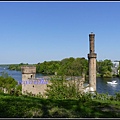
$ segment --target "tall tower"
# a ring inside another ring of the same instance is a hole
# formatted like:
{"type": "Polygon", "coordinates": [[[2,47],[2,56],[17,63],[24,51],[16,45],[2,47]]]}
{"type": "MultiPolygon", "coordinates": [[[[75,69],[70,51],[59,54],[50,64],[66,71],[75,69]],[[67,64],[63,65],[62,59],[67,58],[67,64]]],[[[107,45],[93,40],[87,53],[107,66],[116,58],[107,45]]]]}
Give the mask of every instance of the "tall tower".
{"type": "Polygon", "coordinates": [[[23,84],[23,83],[27,82],[25,81],[31,79],[35,79],[36,69],[36,67],[32,66],[23,66],[22,68],[21,66],[22,78],[22,93],[23,95],[26,90],[27,88],[28,90],[27,86],[29,85],[23,84]]]}
{"type": "Polygon", "coordinates": [[[95,34],[93,34],[92,31],[90,35],[89,33],[89,44],[90,48],[89,46],[90,50],[88,55],[89,69],[89,83],[90,91],[94,91],[92,92],[96,91],[96,60],[97,54],[95,53],[95,49],[94,45],[95,47],[94,42],[95,34]]]}

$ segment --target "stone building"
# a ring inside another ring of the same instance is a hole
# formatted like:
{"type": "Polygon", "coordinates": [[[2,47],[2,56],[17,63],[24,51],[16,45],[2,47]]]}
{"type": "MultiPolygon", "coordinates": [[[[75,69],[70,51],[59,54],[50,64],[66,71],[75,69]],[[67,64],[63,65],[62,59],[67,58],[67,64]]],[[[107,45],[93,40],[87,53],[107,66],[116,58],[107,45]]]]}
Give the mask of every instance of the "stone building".
{"type": "MultiPolygon", "coordinates": [[[[51,85],[50,84],[52,83],[50,81],[51,77],[49,76],[43,76],[40,78],[35,78],[36,71],[36,67],[32,66],[23,66],[22,68],[21,66],[22,78],[22,94],[25,94],[30,93],[34,95],[44,95],[44,92],[45,94],[47,88],[47,84],[51,85]]],[[[72,77],[72,79],[70,80],[66,80],[65,84],[74,83],[78,86],[79,90],[82,91],[83,89],[83,84],[85,80],[84,74],[83,77],[79,78],[80,77],[72,77]]]]}
{"type": "Polygon", "coordinates": [[[45,89],[47,88],[47,83],[48,85],[49,81],[47,78],[35,78],[36,71],[36,67],[32,66],[23,66],[22,68],[21,66],[22,78],[22,94],[32,93],[33,94],[44,94],[45,89]]]}

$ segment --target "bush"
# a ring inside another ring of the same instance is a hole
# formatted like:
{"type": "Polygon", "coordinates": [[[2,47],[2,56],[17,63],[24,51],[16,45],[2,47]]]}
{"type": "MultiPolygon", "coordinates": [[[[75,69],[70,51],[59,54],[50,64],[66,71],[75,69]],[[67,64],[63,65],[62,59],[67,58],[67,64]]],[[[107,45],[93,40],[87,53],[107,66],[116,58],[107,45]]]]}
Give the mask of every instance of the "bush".
{"type": "Polygon", "coordinates": [[[80,95],[80,91],[78,89],[77,85],[75,83],[69,82],[68,81],[63,79],[59,80],[51,79],[51,85],[47,85],[48,89],[46,91],[45,95],[50,99],[78,99],[80,95]]]}
{"type": "Polygon", "coordinates": [[[118,93],[115,93],[115,99],[118,101],[120,101],[120,92],[116,92],[118,93]]]}

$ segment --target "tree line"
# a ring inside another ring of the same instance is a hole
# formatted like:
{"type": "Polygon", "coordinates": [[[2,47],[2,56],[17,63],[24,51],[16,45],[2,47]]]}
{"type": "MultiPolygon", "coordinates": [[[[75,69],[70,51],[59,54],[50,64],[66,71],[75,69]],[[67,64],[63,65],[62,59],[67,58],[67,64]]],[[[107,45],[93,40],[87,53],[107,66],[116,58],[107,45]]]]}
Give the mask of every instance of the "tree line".
{"type": "MultiPolygon", "coordinates": [[[[80,76],[84,73],[87,77],[88,75],[88,70],[89,72],[88,65],[88,60],[83,57],[79,58],[75,58],[71,57],[69,58],[65,58],[60,61],[45,61],[41,63],[40,62],[36,64],[33,65],[36,66],[36,72],[39,73],[46,75],[52,75],[56,74],[58,75],[75,76],[80,76]]],[[[112,68],[114,65],[111,60],[107,59],[103,60],[101,60],[97,61],[96,59],[96,73],[97,77],[107,77],[118,76],[119,78],[120,74],[119,73],[115,75],[116,74],[112,73],[112,68]]],[[[21,66],[28,65],[30,64],[26,63],[21,63],[17,65],[15,65],[13,64],[9,66],[9,69],[12,70],[21,70],[21,66]]],[[[119,67],[116,69],[120,71],[120,67],[119,67]]]]}

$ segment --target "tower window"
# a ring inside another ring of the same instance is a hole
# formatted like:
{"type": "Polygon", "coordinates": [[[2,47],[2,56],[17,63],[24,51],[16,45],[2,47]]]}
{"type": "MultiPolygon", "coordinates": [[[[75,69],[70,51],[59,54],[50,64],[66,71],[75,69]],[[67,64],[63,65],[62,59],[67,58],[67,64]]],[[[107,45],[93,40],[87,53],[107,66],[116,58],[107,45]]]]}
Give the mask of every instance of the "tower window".
{"type": "Polygon", "coordinates": [[[32,74],[31,77],[32,79],[32,74]]]}
{"type": "Polygon", "coordinates": [[[34,88],[34,85],[33,86],[34,88]]]}

